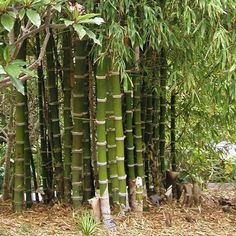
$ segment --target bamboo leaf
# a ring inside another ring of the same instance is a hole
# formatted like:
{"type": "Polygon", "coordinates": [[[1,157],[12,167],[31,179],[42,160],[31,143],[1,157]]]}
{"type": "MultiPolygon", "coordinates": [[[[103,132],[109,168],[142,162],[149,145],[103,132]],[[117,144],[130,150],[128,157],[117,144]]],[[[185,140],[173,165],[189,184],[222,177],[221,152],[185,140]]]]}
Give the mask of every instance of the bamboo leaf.
{"type": "Polygon", "coordinates": [[[41,24],[41,20],[40,16],[36,11],[31,9],[27,9],[26,14],[29,19],[35,26],[39,27],[41,24]]]}

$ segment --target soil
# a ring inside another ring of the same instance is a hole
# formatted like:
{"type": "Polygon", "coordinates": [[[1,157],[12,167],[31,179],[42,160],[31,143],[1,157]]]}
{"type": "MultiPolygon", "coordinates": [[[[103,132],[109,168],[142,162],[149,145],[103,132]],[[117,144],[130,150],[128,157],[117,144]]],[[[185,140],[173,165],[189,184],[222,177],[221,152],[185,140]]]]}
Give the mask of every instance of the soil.
{"type": "MultiPolygon", "coordinates": [[[[117,235],[131,236],[133,235],[137,236],[142,235],[149,236],[153,235],[190,236],[204,236],[215,236],[219,235],[230,236],[236,236],[236,211],[233,206],[229,206],[227,210],[219,204],[220,199],[227,199],[230,203],[230,199],[236,198],[236,188],[232,185],[226,185],[222,187],[222,185],[214,184],[209,186],[208,190],[203,192],[202,207],[183,208],[174,203],[162,205],[160,207],[152,206],[141,214],[127,213],[124,217],[117,214],[112,216],[116,224],[115,229],[109,231],[105,229],[103,225],[99,225],[94,236],[117,235]]],[[[75,212],[70,208],[62,205],[46,206],[42,204],[35,204],[32,209],[25,211],[21,214],[12,213],[10,202],[0,202],[0,235],[4,236],[27,235],[31,236],[42,235],[46,236],[53,235],[62,235],[67,236],[78,235],[82,235],[76,223],[75,212]]]]}

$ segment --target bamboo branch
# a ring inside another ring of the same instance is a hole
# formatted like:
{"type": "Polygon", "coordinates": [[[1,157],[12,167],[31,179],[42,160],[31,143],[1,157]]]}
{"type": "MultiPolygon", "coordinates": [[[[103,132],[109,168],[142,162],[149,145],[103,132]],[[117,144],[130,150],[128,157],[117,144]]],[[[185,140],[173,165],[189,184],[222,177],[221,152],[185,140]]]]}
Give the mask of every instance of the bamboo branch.
{"type": "MultiPolygon", "coordinates": [[[[32,70],[37,68],[41,63],[42,60],[44,56],[46,51],[46,47],[50,37],[49,27],[46,29],[47,33],[39,55],[37,60],[33,63],[26,69],[28,69],[32,70]]],[[[10,77],[8,77],[0,81],[0,89],[7,86],[11,84],[10,77]]],[[[31,78],[31,76],[27,75],[25,75],[21,77],[20,76],[19,80],[24,81],[25,81],[31,78]]]]}

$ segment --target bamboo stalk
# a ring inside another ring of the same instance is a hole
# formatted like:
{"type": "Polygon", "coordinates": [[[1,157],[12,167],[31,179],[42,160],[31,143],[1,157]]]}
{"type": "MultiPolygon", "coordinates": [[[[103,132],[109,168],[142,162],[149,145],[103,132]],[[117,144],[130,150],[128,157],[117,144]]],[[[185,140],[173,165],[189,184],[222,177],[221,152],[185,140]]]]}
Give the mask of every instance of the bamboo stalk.
{"type": "Polygon", "coordinates": [[[64,32],[63,33],[63,43],[62,41],[63,47],[63,82],[64,104],[63,112],[64,124],[64,134],[63,138],[64,150],[64,185],[65,199],[64,199],[66,203],[70,203],[71,201],[71,166],[72,144],[72,134],[71,132],[73,128],[72,118],[71,111],[71,93],[72,87],[71,89],[72,77],[72,50],[71,35],[69,31],[68,30],[64,32]]]}
{"type": "Polygon", "coordinates": [[[31,208],[32,204],[31,191],[31,175],[32,177],[31,168],[31,164],[32,154],[30,141],[29,136],[29,119],[28,114],[29,116],[28,109],[28,105],[27,86],[26,81],[24,85],[25,95],[25,138],[24,154],[25,164],[25,184],[26,202],[26,206],[27,208],[31,208]]]}
{"type": "Polygon", "coordinates": [[[73,138],[72,151],[72,168],[71,166],[72,174],[72,197],[73,207],[77,208],[81,206],[83,198],[83,146],[84,130],[83,126],[84,110],[84,104],[86,95],[84,91],[84,81],[88,76],[87,59],[88,53],[87,49],[88,45],[86,40],[79,40],[77,37],[75,40],[75,66],[74,85],[72,93],[72,102],[73,112],[72,114],[74,125],[72,133],[73,138]]]}
{"type": "Polygon", "coordinates": [[[116,157],[118,174],[119,186],[119,201],[121,205],[125,206],[126,204],[126,177],[124,161],[125,160],[124,147],[124,139],[125,137],[123,131],[123,124],[122,119],[123,121],[122,112],[122,97],[120,85],[120,75],[118,71],[117,65],[115,63],[113,57],[112,71],[111,75],[112,85],[112,89],[113,97],[115,126],[116,144],[116,157]]]}
{"type": "Polygon", "coordinates": [[[171,141],[171,157],[172,167],[172,171],[176,171],[176,156],[175,143],[176,139],[175,135],[176,123],[176,93],[174,89],[171,93],[171,135],[170,133],[171,141]]]}
{"type": "Polygon", "coordinates": [[[160,140],[159,140],[160,160],[160,166],[162,175],[164,175],[165,171],[165,143],[166,142],[165,135],[165,131],[166,117],[165,119],[166,113],[166,93],[167,73],[167,63],[165,50],[166,49],[162,48],[160,54],[160,117],[159,134],[160,140]]]}
{"type": "Polygon", "coordinates": [[[105,119],[106,105],[107,98],[106,97],[106,77],[108,73],[109,69],[107,61],[107,58],[100,60],[97,66],[96,77],[96,83],[97,105],[96,113],[97,135],[97,145],[98,161],[97,161],[99,180],[99,184],[101,203],[101,209],[102,215],[105,221],[111,219],[110,210],[110,205],[108,187],[108,180],[107,165],[106,144],[107,146],[106,137],[106,123],[105,119]]]}
{"type": "Polygon", "coordinates": [[[49,114],[51,125],[52,141],[51,139],[53,157],[54,159],[55,178],[56,190],[56,194],[59,201],[62,201],[64,196],[64,190],[63,167],[62,154],[61,141],[61,137],[59,119],[59,110],[58,91],[56,78],[55,71],[55,64],[53,52],[53,37],[51,34],[49,41],[47,45],[47,54],[46,52],[47,60],[47,74],[48,72],[47,86],[49,94],[49,110],[50,114],[49,114]]]}

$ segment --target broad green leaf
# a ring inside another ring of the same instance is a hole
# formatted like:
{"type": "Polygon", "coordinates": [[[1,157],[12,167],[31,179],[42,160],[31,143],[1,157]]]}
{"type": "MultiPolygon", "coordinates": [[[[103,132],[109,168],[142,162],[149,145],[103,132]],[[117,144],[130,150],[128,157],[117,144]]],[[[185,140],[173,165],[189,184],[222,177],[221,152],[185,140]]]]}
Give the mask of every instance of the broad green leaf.
{"type": "Polygon", "coordinates": [[[76,20],[79,21],[81,21],[93,18],[97,16],[99,16],[99,14],[91,13],[89,14],[81,15],[77,16],[76,20]]]}
{"type": "Polygon", "coordinates": [[[6,72],[3,67],[4,66],[0,65],[0,73],[1,75],[5,75],[6,73],[6,72]]]}
{"type": "Polygon", "coordinates": [[[103,18],[99,17],[96,17],[92,19],[88,19],[79,21],[81,23],[95,24],[100,25],[104,23],[104,22],[103,18]]]}
{"type": "Polygon", "coordinates": [[[35,26],[39,27],[41,24],[41,20],[40,16],[36,11],[31,9],[27,9],[26,14],[29,19],[35,26]]]}
{"type": "Polygon", "coordinates": [[[9,76],[13,78],[18,79],[20,75],[22,72],[22,68],[18,65],[11,64],[7,66],[6,65],[5,70],[9,76]]]}
{"type": "Polygon", "coordinates": [[[23,73],[31,77],[37,77],[37,75],[35,71],[34,70],[26,69],[28,68],[23,68],[21,69],[23,73]]]}
{"type": "Polygon", "coordinates": [[[22,20],[24,18],[25,14],[25,9],[23,7],[19,12],[19,19],[22,20]]]}
{"type": "Polygon", "coordinates": [[[95,44],[97,44],[101,46],[101,44],[100,40],[97,39],[95,34],[90,30],[88,28],[84,28],[86,32],[86,34],[87,34],[89,38],[93,40],[95,44]]]}
{"type": "Polygon", "coordinates": [[[16,18],[16,16],[17,16],[15,12],[11,11],[9,11],[8,14],[14,18],[16,18]]]}
{"type": "Polygon", "coordinates": [[[27,63],[25,61],[18,59],[17,59],[13,61],[12,60],[11,64],[21,66],[25,66],[27,63]]]}
{"type": "Polygon", "coordinates": [[[74,27],[74,28],[76,32],[77,32],[80,39],[80,40],[83,39],[83,38],[86,34],[87,33],[83,26],[79,24],[76,24],[72,26],[74,27]]]}
{"type": "Polygon", "coordinates": [[[73,21],[69,21],[71,20],[64,19],[64,23],[67,27],[73,24],[75,22],[73,21]]]}
{"type": "Polygon", "coordinates": [[[17,90],[19,92],[24,95],[25,94],[24,91],[24,87],[22,81],[16,78],[10,77],[11,80],[13,85],[17,90]]]}
{"type": "Polygon", "coordinates": [[[6,30],[10,32],[13,28],[14,26],[14,18],[8,14],[6,13],[2,15],[1,18],[1,23],[6,30]]]}
{"type": "Polygon", "coordinates": [[[5,49],[4,47],[3,56],[3,57],[7,64],[10,60],[10,51],[8,47],[6,47],[5,49]]]}
{"type": "Polygon", "coordinates": [[[58,11],[59,12],[61,12],[62,6],[59,4],[55,5],[54,4],[53,9],[54,9],[58,11]]]}

